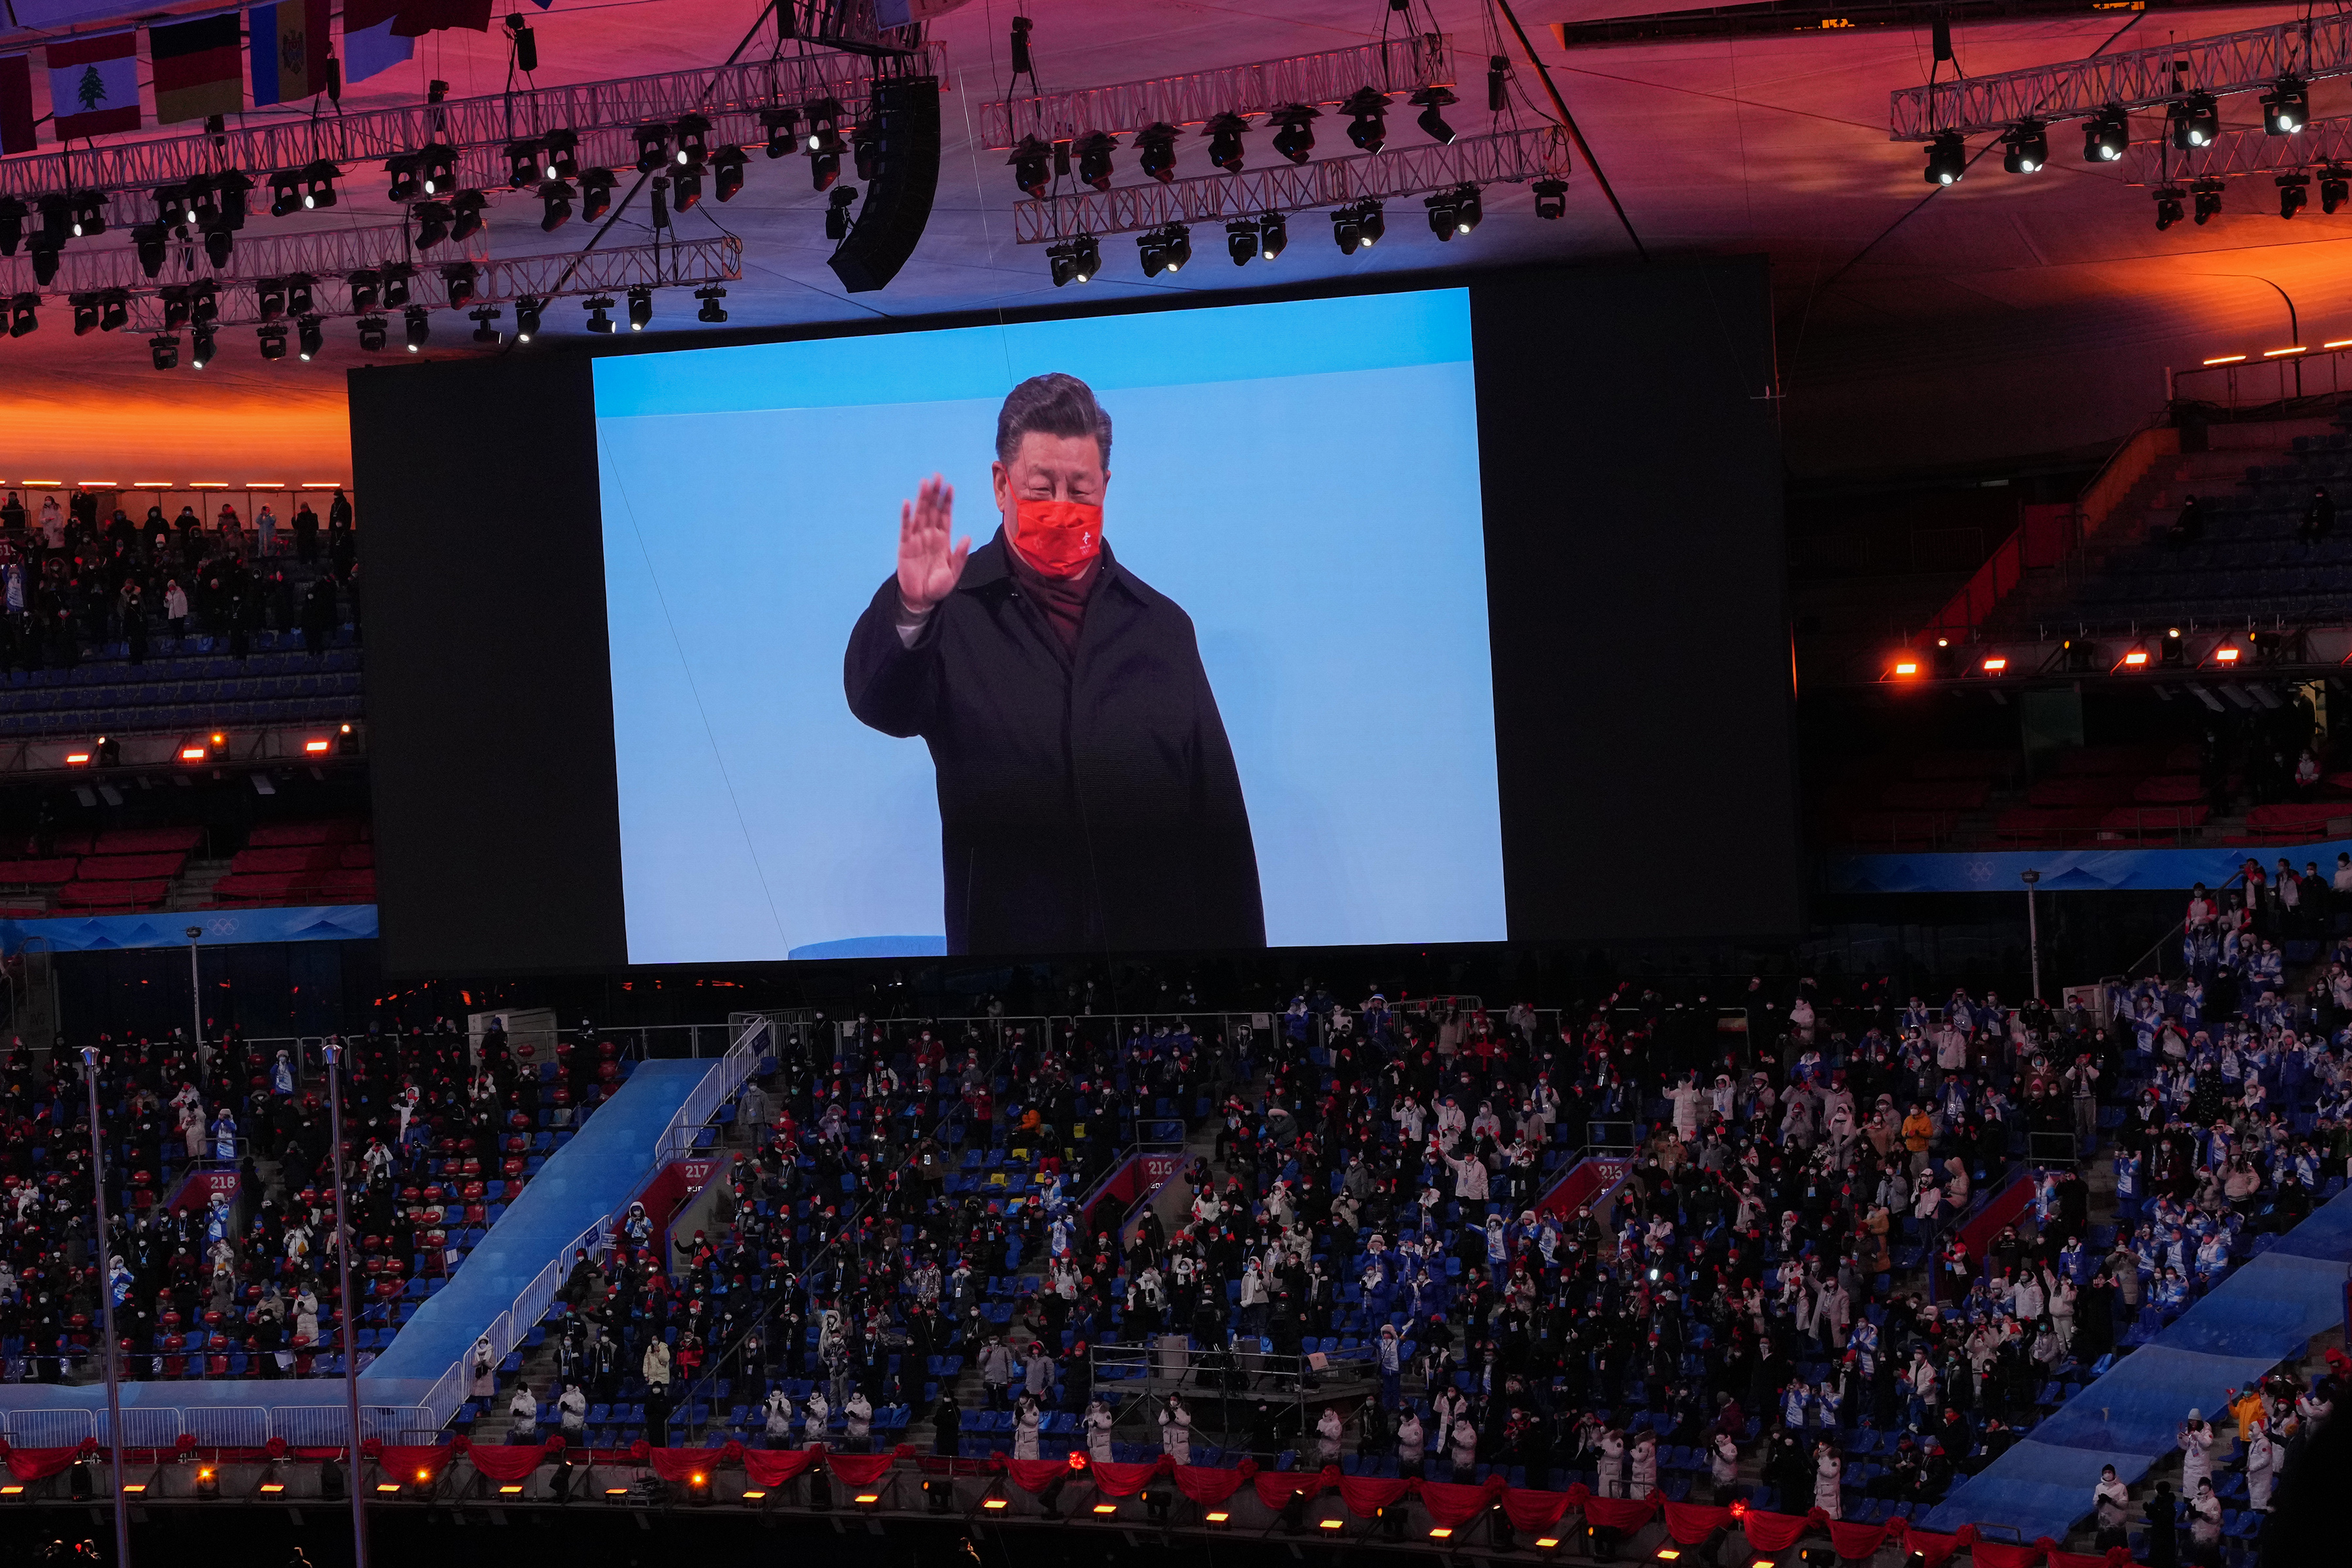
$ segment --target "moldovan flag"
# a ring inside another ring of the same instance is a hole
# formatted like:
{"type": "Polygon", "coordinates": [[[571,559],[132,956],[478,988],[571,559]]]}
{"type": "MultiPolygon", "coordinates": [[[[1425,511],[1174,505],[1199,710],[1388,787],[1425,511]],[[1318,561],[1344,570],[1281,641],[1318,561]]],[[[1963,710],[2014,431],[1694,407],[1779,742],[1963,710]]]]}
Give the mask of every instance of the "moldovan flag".
{"type": "Polygon", "coordinates": [[[301,100],[326,90],[330,47],[330,0],[287,0],[283,3],[255,6],[247,13],[251,45],[252,97],[256,106],[301,100]]]}
{"type": "Polygon", "coordinates": [[[343,15],[343,77],[347,84],[361,81],[414,57],[414,35],[396,35],[394,30],[399,19],[399,0],[346,0],[343,15]]]}
{"type": "Polygon", "coordinates": [[[33,151],[37,145],[30,81],[30,56],[21,54],[0,57],[0,153],[14,153],[33,151]]]}
{"type": "Polygon", "coordinates": [[[47,46],[46,54],[50,80],[53,135],[58,141],[138,130],[142,123],[137,79],[136,31],[64,39],[47,46]]]}
{"type": "Polygon", "coordinates": [[[157,122],[196,121],[216,114],[235,114],[243,109],[242,17],[232,11],[187,21],[150,26],[149,35],[157,122]]]}

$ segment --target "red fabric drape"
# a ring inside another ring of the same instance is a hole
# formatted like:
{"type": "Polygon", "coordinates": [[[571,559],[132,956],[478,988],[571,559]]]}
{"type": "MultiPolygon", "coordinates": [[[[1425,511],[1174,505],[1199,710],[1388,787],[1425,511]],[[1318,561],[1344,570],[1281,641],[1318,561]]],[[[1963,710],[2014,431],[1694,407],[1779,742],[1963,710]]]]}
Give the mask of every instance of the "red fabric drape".
{"type": "Polygon", "coordinates": [[[1253,1479],[1260,1501],[1270,1510],[1279,1510],[1287,1504],[1295,1493],[1303,1493],[1311,1500],[1321,1493],[1328,1481],[1324,1471],[1292,1471],[1261,1470],[1253,1479]]]}
{"type": "Polygon", "coordinates": [[[1920,1553],[1925,1559],[1926,1568],[1940,1568],[1956,1552],[1971,1545],[1976,1537],[1973,1525],[1969,1525],[1951,1534],[1932,1533],[1914,1528],[1906,1528],[1903,1533],[1903,1544],[1906,1552],[1920,1553]]]}
{"type": "Polygon", "coordinates": [[[1179,1489],[1188,1500],[1208,1507],[1223,1505],[1256,1473],[1254,1461],[1244,1459],[1237,1468],[1230,1469],[1202,1467],[1177,1466],[1173,1474],[1179,1489]]]}
{"type": "Polygon", "coordinates": [[[1608,1499],[1588,1496],[1580,1504],[1587,1522],[1599,1526],[1623,1531],[1637,1530],[1648,1524],[1657,1512],[1661,1499],[1608,1499]]]}
{"type": "Polygon", "coordinates": [[[1549,1530],[1579,1501],[1569,1492],[1511,1488],[1500,1494],[1506,1516],[1516,1529],[1535,1531],[1549,1530]]]}
{"type": "Polygon", "coordinates": [[[698,1473],[707,1478],[716,1470],[721,1458],[721,1451],[709,1448],[652,1447],[647,1451],[647,1461],[656,1474],[665,1480],[675,1483],[684,1481],[698,1473]]]}
{"type": "Polygon", "coordinates": [[[79,1447],[31,1448],[19,1447],[7,1449],[5,1462],[10,1472],[18,1481],[31,1483],[62,1473],[84,1452],[79,1447]]]}
{"type": "Polygon", "coordinates": [[[549,1456],[549,1450],[541,1446],[485,1445],[472,1447],[467,1454],[476,1469],[493,1481],[512,1483],[525,1480],[549,1456]]]}
{"type": "Polygon", "coordinates": [[[1895,1532],[1887,1523],[1865,1524],[1832,1520],[1829,1524],[1829,1531],[1833,1547],[1841,1558],[1861,1560],[1869,1558],[1884,1545],[1890,1534],[1895,1532]]]}
{"type": "Polygon", "coordinates": [[[1412,1483],[1404,1479],[1343,1476],[1338,1481],[1338,1488],[1349,1511],[1360,1518],[1374,1518],[1381,1509],[1398,1501],[1411,1490],[1412,1483]]]}
{"type": "Polygon", "coordinates": [[[1423,1506],[1436,1523],[1450,1529],[1462,1527],[1486,1509],[1501,1487],[1494,1484],[1477,1486],[1424,1481],[1421,1487],[1420,1494],[1423,1506]]]}
{"type": "Polygon", "coordinates": [[[1970,1544],[1969,1551],[1977,1568],[2035,1568],[2043,1555],[2043,1548],[2038,1544],[2017,1544],[1979,1540],[1970,1544]]]}
{"type": "Polygon", "coordinates": [[[388,1477],[404,1484],[415,1480],[419,1471],[425,1471],[436,1478],[448,1462],[454,1451],[450,1444],[432,1446],[384,1446],[378,1458],[388,1477]]]}
{"type": "Polygon", "coordinates": [[[1076,1475],[1065,1460],[1024,1460],[1007,1458],[1003,1462],[1007,1475],[1019,1489],[1033,1494],[1040,1493],[1057,1479],[1076,1475]]]}
{"type": "Polygon", "coordinates": [[[1663,1504],[1668,1533],[1675,1542],[1683,1546],[1697,1546],[1715,1530],[1727,1528],[1734,1522],[1734,1516],[1727,1507],[1685,1504],[1669,1500],[1663,1504]]]}
{"type": "Polygon", "coordinates": [[[813,1468],[818,1456],[814,1450],[747,1450],[741,1458],[747,1478],[760,1486],[772,1488],[785,1484],[813,1468]]]}
{"type": "Polygon", "coordinates": [[[1160,1460],[1143,1463],[1093,1462],[1087,1473],[1104,1494],[1115,1497],[1129,1497],[1139,1493],[1149,1482],[1171,1468],[1164,1458],[1160,1460]]]}
{"type": "Polygon", "coordinates": [[[871,1486],[880,1479],[897,1460],[894,1453],[866,1455],[840,1455],[828,1452],[824,1456],[825,1468],[845,1484],[855,1487],[871,1486]]]}
{"type": "Polygon", "coordinates": [[[1774,1513],[1750,1509],[1740,1516],[1742,1527],[1750,1545],[1760,1552],[1774,1554],[1786,1551],[1812,1528],[1815,1521],[1808,1514],[1795,1515],[1774,1513]]]}

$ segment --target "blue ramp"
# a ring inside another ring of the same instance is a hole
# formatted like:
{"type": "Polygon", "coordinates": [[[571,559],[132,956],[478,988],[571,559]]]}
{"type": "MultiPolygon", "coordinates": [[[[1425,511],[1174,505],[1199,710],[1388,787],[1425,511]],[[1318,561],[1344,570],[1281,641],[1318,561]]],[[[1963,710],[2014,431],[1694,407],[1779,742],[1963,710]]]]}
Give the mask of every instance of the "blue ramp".
{"type": "MultiPolygon", "coordinates": [[[[595,1110],[577,1135],[557,1151],[477,1246],[446,1288],[429,1298],[359,1380],[363,1404],[417,1405],[551,1264],[556,1263],[558,1282],[570,1267],[571,1249],[583,1234],[615,1213],[652,1173],[658,1141],[698,1087],[722,1067],[718,1060],[643,1061],[614,1098],[595,1110]]],[[[530,1325],[517,1323],[518,1335],[530,1325]]]]}
{"type": "Polygon", "coordinates": [[[1965,1523],[2014,1526],[2028,1542],[2045,1536],[2063,1540],[2074,1521],[2088,1513],[2091,1491],[2104,1465],[2112,1464],[2128,1484],[2176,1452],[2178,1425],[2192,1406],[2215,1415],[2231,1388],[2242,1389],[2281,1361],[2305,1354],[2312,1339],[2342,1321],[2345,1263],[2352,1258],[2352,1190],[2346,1191],[2235,1271],[2150,1343],[2121,1360],[1979,1475],[1965,1481],[1922,1522],[1925,1529],[1948,1532],[1965,1523]]]}

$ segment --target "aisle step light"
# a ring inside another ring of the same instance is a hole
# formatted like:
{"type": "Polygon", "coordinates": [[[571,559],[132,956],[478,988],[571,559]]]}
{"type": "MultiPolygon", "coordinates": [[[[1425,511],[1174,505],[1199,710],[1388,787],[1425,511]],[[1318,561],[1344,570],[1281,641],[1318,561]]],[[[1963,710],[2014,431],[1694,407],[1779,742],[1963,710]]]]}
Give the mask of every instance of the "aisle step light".
{"type": "Polygon", "coordinates": [[[216,1469],[211,1465],[201,1465],[196,1470],[194,1490],[196,1497],[201,1500],[217,1500],[220,1494],[219,1481],[216,1469]]]}

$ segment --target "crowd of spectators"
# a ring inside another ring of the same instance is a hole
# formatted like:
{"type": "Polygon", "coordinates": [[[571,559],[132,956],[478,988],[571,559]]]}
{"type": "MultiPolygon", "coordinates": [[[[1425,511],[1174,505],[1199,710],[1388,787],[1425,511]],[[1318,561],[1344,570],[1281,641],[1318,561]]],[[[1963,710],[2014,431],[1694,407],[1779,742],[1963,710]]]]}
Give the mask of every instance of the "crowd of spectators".
{"type": "Polygon", "coordinates": [[[359,579],[352,504],[338,489],[322,520],[305,493],[291,496],[292,515],[281,521],[271,500],[261,500],[249,521],[226,500],[210,521],[187,503],[172,518],[157,503],[138,521],[118,507],[101,522],[98,493],[76,489],[64,506],[48,495],[35,516],[14,490],[0,506],[0,672],[74,667],[89,656],[118,647],[132,664],[142,663],[159,637],[164,652],[179,651],[192,636],[212,637],[218,650],[245,658],[258,632],[300,635],[309,652],[323,652],[346,613],[358,623],[359,579]]]}

